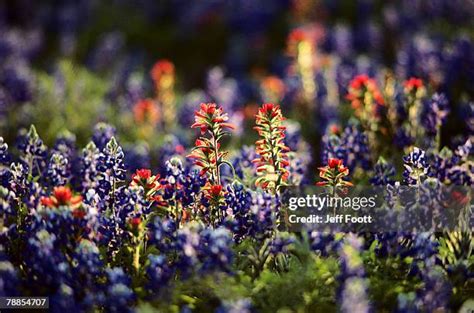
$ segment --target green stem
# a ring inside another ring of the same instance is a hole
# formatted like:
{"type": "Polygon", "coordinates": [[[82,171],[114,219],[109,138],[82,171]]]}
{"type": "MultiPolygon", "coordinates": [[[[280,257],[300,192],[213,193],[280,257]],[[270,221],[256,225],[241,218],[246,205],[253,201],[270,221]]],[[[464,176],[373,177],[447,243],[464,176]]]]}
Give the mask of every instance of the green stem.
{"type": "Polygon", "coordinates": [[[133,258],[133,266],[135,269],[137,274],[139,273],[140,267],[140,242],[137,242],[139,243],[135,246],[133,258]]]}

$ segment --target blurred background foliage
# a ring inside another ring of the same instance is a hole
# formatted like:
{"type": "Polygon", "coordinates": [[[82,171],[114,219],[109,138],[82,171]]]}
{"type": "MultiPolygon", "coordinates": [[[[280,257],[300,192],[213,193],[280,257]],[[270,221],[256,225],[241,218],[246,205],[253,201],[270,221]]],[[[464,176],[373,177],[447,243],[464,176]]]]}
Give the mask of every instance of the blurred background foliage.
{"type": "MultiPolygon", "coordinates": [[[[68,130],[77,134],[78,143],[85,144],[93,126],[99,120],[117,123],[118,129],[127,129],[122,136],[136,139],[133,120],[123,99],[133,86],[138,90],[136,95],[126,101],[135,101],[137,97],[153,96],[153,84],[149,76],[149,70],[157,59],[168,59],[174,63],[176,71],[176,104],[180,106],[190,90],[205,89],[209,79],[208,71],[218,64],[225,69],[225,76],[235,79],[238,85],[238,102],[241,107],[262,101],[257,90],[260,78],[270,75],[285,77],[292,62],[287,50],[287,37],[295,27],[314,24],[323,35],[317,47],[322,53],[339,53],[344,64],[362,55],[395,71],[400,59],[400,49],[415,49],[405,46],[421,34],[427,35],[439,51],[452,49],[444,43],[458,40],[461,51],[466,55],[456,64],[462,72],[453,67],[449,85],[439,88],[448,94],[458,115],[450,114],[442,136],[446,139],[466,131],[458,123],[463,112],[458,104],[471,98],[474,92],[471,62],[474,57],[471,42],[474,35],[472,1],[419,0],[415,1],[350,0],[324,1],[310,0],[240,1],[206,0],[202,1],[106,0],[101,1],[87,0],[5,0],[0,3],[0,28],[4,34],[0,49],[3,65],[12,63],[16,71],[20,64],[26,63],[24,73],[19,78],[26,80],[27,90],[32,94],[21,102],[28,104],[18,110],[19,103],[10,104],[0,124],[2,135],[8,140],[13,139],[19,128],[35,123],[49,145],[58,132],[68,130]],[[345,45],[351,51],[345,55],[345,45]]],[[[311,137],[315,130],[309,125],[316,123],[304,113],[294,116],[302,122],[306,137],[311,137]]],[[[444,62],[443,56],[431,55],[424,62],[444,62]]],[[[318,143],[316,139],[307,138],[317,148],[318,143]]],[[[193,99],[196,104],[207,99],[193,99]]],[[[6,90],[10,86],[1,81],[6,90]]],[[[420,74],[416,71],[407,75],[420,74]]]]}

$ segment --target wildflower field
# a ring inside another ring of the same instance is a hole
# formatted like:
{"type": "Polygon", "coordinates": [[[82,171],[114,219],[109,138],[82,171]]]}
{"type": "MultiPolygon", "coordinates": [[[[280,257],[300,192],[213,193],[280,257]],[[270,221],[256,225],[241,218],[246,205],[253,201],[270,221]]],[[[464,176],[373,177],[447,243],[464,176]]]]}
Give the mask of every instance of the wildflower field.
{"type": "Polygon", "coordinates": [[[50,312],[358,312],[474,312],[474,258],[472,190],[474,175],[474,2],[466,0],[338,1],[287,0],[119,1],[23,1],[0,2],[0,297],[48,297],[50,312]],[[288,208],[284,193],[290,188],[315,188],[337,198],[356,188],[381,188],[387,211],[385,228],[344,231],[321,230],[308,222],[296,230],[288,226],[288,208]],[[391,229],[399,213],[405,217],[401,226],[429,217],[435,228],[391,229]],[[455,227],[443,228],[448,213],[455,227]],[[407,192],[416,196],[406,201],[407,192]]]}

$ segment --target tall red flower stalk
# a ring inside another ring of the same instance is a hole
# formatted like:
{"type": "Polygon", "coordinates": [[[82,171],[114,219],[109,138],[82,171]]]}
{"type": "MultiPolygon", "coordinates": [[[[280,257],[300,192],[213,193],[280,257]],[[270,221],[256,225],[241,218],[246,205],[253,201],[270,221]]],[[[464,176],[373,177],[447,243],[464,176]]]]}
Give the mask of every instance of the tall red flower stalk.
{"type": "Polygon", "coordinates": [[[422,99],[426,94],[426,89],[422,80],[418,78],[412,77],[403,83],[406,102],[405,104],[408,114],[408,118],[405,124],[409,131],[411,137],[416,138],[424,135],[420,132],[423,128],[417,126],[420,121],[419,118],[422,107],[422,99]]]}
{"type": "Polygon", "coordinates": [[[195,164],[201,168],[201,175],[208,174],[211,185],[221,185],[220,176],[220,166],[225,163],[230,164],[226,159],[228,152],[220,150],[220,142],[223,136],[227,133],[226,129],[234,129],[233,125],[227,122],[228,118],[227,113],[224,113],[222,108],[217,106],[215,103],[202,103],[200,106],[200,110],[195,112],[195,122],[191,127],[200,129],[201,136],[196,141],[192,153],[187,157],[194,159],[195,164]]]}
{"type": "Polygon", "coordinates": [[[271,103],[265,103],[259,109],[256,118],[256,125],[254,128],[262,139],[256,140],[256,153],[260,156],[253,161],[257,166],[258,177],[256,181],[256,186],[276,192],[280,187],[284,185],[288,178],[289,174],[288,168],[289,164],[288,157],[289,148],[284,144],[285,132],[286,127],[282,125],[284,120],[280,107],[271,103]]]}
{"type": "Polygon", "coordinates": [[[378,106],[384,105],[385,101],[380,90],[379,89],[375,80],[362,73],[353,78],[349,85],[348,92],[346,97],[351,103],[352,108],[355,110],[355,114],[368,129],[371,129],[370,122],[379,118],[378,113],[378,106]]]}
{"type": "Polygon", "coordinates": [[[175,84],[175,68],[173,63],[168,60],[159,60],[154,65],[150,73],[150,74],[155,86],[156,98],[161,108],[165,129],[169,129],[176,123],[176,116],[175,101],[176,97],[174,88],[175,84]]]}

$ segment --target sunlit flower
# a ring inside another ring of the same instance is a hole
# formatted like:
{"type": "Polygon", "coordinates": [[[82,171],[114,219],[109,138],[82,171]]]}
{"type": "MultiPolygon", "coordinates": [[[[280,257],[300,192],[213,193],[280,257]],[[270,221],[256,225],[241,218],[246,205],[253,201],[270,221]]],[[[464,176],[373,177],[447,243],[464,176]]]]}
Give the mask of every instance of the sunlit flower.
{"type": "Polygon", "coordinates": [[[133,110],[135,121],[138,123],[149,123],[155,126],[159,122],[160,118],[160,113],[158,107],[154,101],[150,99],[144,99],[139,101],[134,105],[133,110]]]}
{"type": "MultiPolygon", "coordinates": [[[[370,78],[367,75],[363,74],[357,76],[353,78],[349,85],[349,91],[346,97],[346,99],[350,100],[353,108],[356,112],[365,106],[376,104],[380,105],[384,105],[385,101],[374,79],[370,78]]],[[[373,113],[376,113],[376,109],[374,106],[372,109],[373,113]]]]}
{"type": "Polygon", "coordinates": [[[261,139],[256,141],[256,153],[260,156],[253,161],[257,167],[257,172],[259,176],[256,181],[256,185],[266,189],[275,190],[284,185],[288,178],[289,174],[288,168],[289,164],[288,157],[289,148],[284,144],[285,132],[286,127],[282,125],[284,118],[281,112],[279,105],[275,105],[271,103],[265,103],[259,110],[256,116],[256,125],[254,128],[258,133],[261,139]]]}
{"type": "MultiPolygon", "coordinates": [[[[152,175],[151,170],[147,169],[138,169],[132,176],[131,187],[141,187],[144,189],[146,197],[149,199],[153,199],[157,192],[161,187],[159,181],[160,175],[152,175]]],[[[157,200],[159,199],[154,199],[157,200]]]]}
{"type": "Polygon", "coordinates": [[[78,195],[74,196],[72,192],[69,187],[61,186],[53,188],[53,194],[49,197],[41,197],[41,204],[45,206],[50,208],[54,207],[56,208],[62,206],[68,206],[72,208],[78,208],[82,203],[82,196],[78,195]]]}
{"type": "Polygon", "coordinates": [[[228,152],[220,151],[220,141],[226,133],[226,129],[232,129],[235,127],[227,122],[228,118],[227,114],[223,112],[223,109],[214,103],[202,103],[200,106],[200,110],[195,112],[195,123],[190,127],[195,128],[199,128],[202,136],[197,139],[195,143],[195,146],[188,158],[194,159],[194,163],[201,168],[201,176],[207,173],[210,175],[210,179],[217,184],[220,184],[220,172],[219,168],[222,164],[227,162],[225,158],[228,152]]]}
{"type": "Polygon", "coordinates": [[[319,168],[319,177],[323,180],[315,184],[318,186],[331,186],[336,188],[341,187],[354,185],[350,182],[343,179],[349,175],[349,168],[345,167],[341,159],[333,158],[329,158],[327,165],[319,168]]]}

